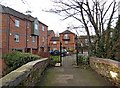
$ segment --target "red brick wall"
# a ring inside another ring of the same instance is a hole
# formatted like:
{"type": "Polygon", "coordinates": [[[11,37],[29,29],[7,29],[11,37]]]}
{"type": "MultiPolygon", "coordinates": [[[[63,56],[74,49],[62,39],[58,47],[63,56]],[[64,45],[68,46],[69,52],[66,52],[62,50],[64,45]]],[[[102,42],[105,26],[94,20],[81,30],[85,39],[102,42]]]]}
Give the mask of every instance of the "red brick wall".
{"type": "Polygon", "coordinates": [[[11,35],[9,37],[9,46],[10,50],[15,48],[15,49],[19,48],[17,49],[25,49],[26,43],[26,20],[21,19],[13,16],[10,16],[10,31],[11,35]],[[15,34],[18,34],[19,36],[19,42],[15,42],[14,37],[15,34]],[[16,27],[14,22],[15,22],[16,19],[19,20],[20,23],[19,27],[16,27]]]}
{"type": "Polygon", "coordinates": [[[3,48],[2,50],[3,54],[7,53],[8,51],[8,47],[10,52],[13,49],[20,49],[24,51],[25,51],[26,45],[26,29],[27,31],[27,37],[28,39],[27,44],[27,48],[29,48],[30,52],[35,52],[35,54],[37,50],[38,51],[37,47],[38,49],[38,46],[40,51],[40,47],[43,46],[44,46],[45,53],[46,52],[48,47],[47,46],[48,44],[46,40],[47,40],[47,37],[48,27],[40,22],[39,37],[37,36],[35,36],[35,42],[32,42],[31,29],[32,31],[32,23],[31,21],[27,21],[29,22],[29,26],[28,28],[26,27],[27,23],[25,19],[23,19],[10,15],[9,17],[7,14],[0,14],[1,15],[2,15],[2,27],[0,29],[2,29],[2,48],[3,48]],[[19,36],[19,42],[15,42],[14,37],[15,34],[18,34],[19,36]],[[15,19],[19,20],[20,22],[20,23],[19,27],[16,27],[15,24],[15,19]],[[43,33],[42,29],[42,25],[46,26],[45,27],[45,31],[43,33]],[[42,41],[42,37],[46,38],[45,39],[44,44],[42,41]],[[11,30],[8,30],[9,29],[11,30]],[[36,48],[36,51],[35,50],[36,48]]]}
{"type": "Polygon", "coordinates": [[[64,34],[60,34],[60,40],[62,43],[62,47],[66,47],[67,50],[68,48],[71,49],[75,49],[75,35],[71,33],[72,34],[68,34],[68,35],[70,39],[68,42],[68,44],[65,44],[65,41],[63,39],[64,34]]]}
{"type": "Polygon", "coordinates": [[[48,39],[48,35],[47,37],[48,31],[48,27],[45,25],[41,23],[39,24],[40,28],[39,30],[40,30],[39,34],[40,32],[39,37],[39,47],[44,47],[44,52],[47,52],[48,48],[48,40],[47,42],[48,39]],[[45,29],[46,30],[42,31],[42,25],[44,25],[45,29]],[[43,40],[43,36],[44,38],[44,43],[43,40]]]}
{"type": "Polygon", "coordinates": [[[7,40],[8,38],[7,37],[7,33],[8,23],[8,19],[7,15],[3,14],[1,14],[2,16],[1,15],[2,19],[2,26],[0,26],[1,28],[0,27],[2,34],[2,54],[4,54],[8,52],[7,40]],[[4,19],[4,20],[3,21],[3,19],[4,19]]]}
{"type": "Polygon", "coordinates": [[[48,46],[50,46],[50,39],[53,37],[55,37],[55,33],[53,32],[49,35],[48,36],[48,46]]]}
{"type": "Polygon", "coordinates": [[[51,41],[50,44],[50,50],[54,50],[55,47],[57,49],[55,50],[60,50],[60,41],[56,41],[56,44],[53,44],[54,41],[51,41]]]}

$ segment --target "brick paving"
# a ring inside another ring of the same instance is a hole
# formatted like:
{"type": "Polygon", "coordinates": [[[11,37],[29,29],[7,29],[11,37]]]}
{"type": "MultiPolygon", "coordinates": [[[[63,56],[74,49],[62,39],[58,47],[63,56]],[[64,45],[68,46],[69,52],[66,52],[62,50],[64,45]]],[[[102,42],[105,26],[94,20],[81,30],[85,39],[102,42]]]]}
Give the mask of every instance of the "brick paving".
{"type": "MultiPolygon", "coordinates": [[[[81,65],[78,67],[75,66],[75,55],[71,55],[73,56],[67,56],[63,58],[62,65],[61,67],[52,67],[51,69],[51,67],[46,70],[44,75],[42,77],[41,81],[37,83],[37,86],[103,86],[101,87],[105,86],[105,88],[110,87],[114,86],[113,85],[105,78],[100,75],[99,75],[88,66],[86,67],[81,65]]],[[[112,87],[114,88],[116,87],[112,87]]]]}

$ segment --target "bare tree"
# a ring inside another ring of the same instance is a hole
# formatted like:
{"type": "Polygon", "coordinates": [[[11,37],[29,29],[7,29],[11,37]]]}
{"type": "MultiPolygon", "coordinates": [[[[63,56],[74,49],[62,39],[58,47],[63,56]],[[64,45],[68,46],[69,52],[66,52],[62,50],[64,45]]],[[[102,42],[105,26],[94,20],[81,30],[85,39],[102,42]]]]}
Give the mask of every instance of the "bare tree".
{"type": "MultiPolygon", "coordinates": [[[[99,51],[100,49],[101,52],[106,50],[106,53],[109,48],[109,40],[111,25],[114,14],[115,13],[117,9],[117,5],[115,0],[111,1],[111,4],[109,0],[108,0],[109,2],[108,4],[107,0],[55,0],[53,1],[55,5],[54,8],[49,10],[49,12],[52,12],[60,15],[64,17],[64,20],[72,17],[73,18],[80,22],[80,25],[83,24],[87,33],[89,44],[89,51],[91,51],[95,49],[97,51],[99,51]],[[90,26],[91,24],[95,32],[96,38],[96,45],[92,46],[90,34],[89,24],[90,26]],[[107,23],[107,27],[105,27],[105,22],[108,22],[107,23]],[[103,50],[102,51],[100,46],[102,46],[103,50]],[[106,21],[106,17],[108,20],[106,21]]],[[[104,54],[100,56],[102,57],[104,57],[107,55],[103,53],[104,54]]],[[[91,55],[91,52],[90,53],[91,55]]]]}

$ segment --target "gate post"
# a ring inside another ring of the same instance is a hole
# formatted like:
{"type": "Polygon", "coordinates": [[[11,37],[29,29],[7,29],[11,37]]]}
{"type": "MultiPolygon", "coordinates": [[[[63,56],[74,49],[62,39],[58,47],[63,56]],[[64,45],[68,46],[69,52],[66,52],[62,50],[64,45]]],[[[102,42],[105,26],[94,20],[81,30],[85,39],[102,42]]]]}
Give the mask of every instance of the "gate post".
{"type": "Polygon", "coordinates": [[[76,45],[75,43],[76,47],[76,64],[78,67],[78,53],[79,53],[78,49],[78,45],[77,41],[78,43],[77,34],[75,39],[76,41],[76,45]]]}
{"type": "Polygon", "coordinates": [[[60,41],[60,62],[62,66],[62,54],[61,56],[62,52],[61,54],[62,50],[62,43],[60,41]]]}

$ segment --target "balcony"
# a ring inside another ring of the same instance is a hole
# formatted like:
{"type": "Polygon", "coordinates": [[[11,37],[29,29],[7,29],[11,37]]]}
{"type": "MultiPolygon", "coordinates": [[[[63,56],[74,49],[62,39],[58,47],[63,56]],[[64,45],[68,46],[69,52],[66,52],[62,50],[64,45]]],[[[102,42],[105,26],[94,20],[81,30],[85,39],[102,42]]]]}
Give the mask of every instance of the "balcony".
{"type": "Polygon", "coordinates": [[[70,41],[70,37],[66,36],[63,36],[62,40],[65,41],[70,41]]]}

